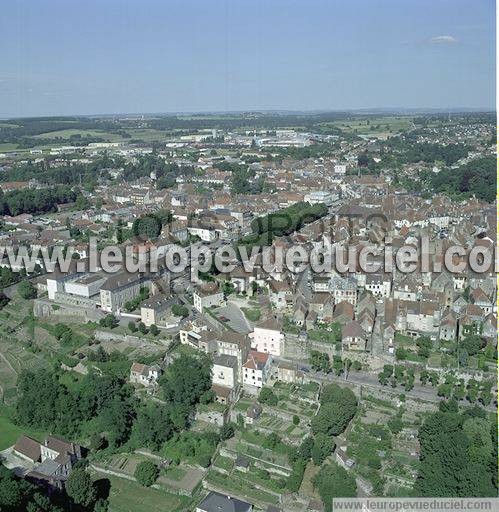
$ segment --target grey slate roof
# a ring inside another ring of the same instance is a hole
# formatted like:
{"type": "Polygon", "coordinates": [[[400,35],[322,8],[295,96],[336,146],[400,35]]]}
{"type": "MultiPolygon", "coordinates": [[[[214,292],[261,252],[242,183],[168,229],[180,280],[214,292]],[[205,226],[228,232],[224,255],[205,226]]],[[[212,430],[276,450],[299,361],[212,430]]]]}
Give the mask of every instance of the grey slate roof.
{"type": "Polygon", "coordinates": [[[36,467],[36,472],[46,476],[50,476],[54,475],[59,468],[60,464],[50,459],[46,459],[46,460],[36,467]]]}
{"type": "Polygon", "coordinates": [[[211,491],[206,497],[198,506],[199,509],[205,512],[250,512],[252,509],[252,505],[236,498],[234,498],[211,491]]]}

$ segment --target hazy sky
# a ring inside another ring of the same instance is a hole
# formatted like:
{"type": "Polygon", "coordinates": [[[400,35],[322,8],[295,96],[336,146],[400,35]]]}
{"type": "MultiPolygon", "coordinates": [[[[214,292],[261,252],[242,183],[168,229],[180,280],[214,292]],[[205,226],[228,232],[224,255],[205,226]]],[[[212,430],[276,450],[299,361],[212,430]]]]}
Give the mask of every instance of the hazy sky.
{"type": "Polygon", "coordinates": [[[83,0],[9,0],[2,3],[0,18],[0,116],[238,110],[286,109],[293,110],[371,108],[375,107],[434,108],[495,108],[495,0],[83,0]]]}

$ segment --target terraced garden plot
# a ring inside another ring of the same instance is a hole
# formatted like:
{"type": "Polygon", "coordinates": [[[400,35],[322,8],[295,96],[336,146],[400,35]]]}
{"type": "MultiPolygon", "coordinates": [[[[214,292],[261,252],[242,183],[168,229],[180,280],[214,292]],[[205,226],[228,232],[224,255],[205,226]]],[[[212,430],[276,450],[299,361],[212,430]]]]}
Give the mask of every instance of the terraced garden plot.
{"type": "Polygon", "coordinates": [[[286,430],[288,423],[284,420],[276,416],[271,415],[267,413],[263,413],[259,419],[258,426],[266,428],[273,430],[277,432],[282,432],[286,430]]]}
{"type": "Polygon", "coordinates": [[[278,397],[279,400],[295,400],[297,399],[303,401],[315,401],[318,393],[319,387],[317,383],[313,382],[305,384],[292,384],[280,382],[276,382],[272,388],[274,392],[278,397]]]}
{"type": "Polygon", "coordinates": [[[353,470],[356,475],[361,476],[375,485],[380,485],[380,478],[384,478],[388,484],[385,493],[390,487],[390,493],[396,495],[400,486],[401,492],[412,485],[415,480],[419,463],[418,456],[418,443],[416,438],[411,436],[418,428],[425,413],[418,410],[418,402],[410,401],[406,402],[402,409],[382,399],[367,395],[362,399],[358,413],[346,434],[347,443],[347,452],[357,463],[353,470]],[[396,419],[403,431],[393,433],[388,427],[396,419]]]}
{"type": "Polygon", "coordinates": [[[112,475],[105,475],[98,473],[93,473],[94,480],[105,478],[109,480],[111,484],[111,489],[109,497],[109,512],[183,512],[189,509],[189,499],[184,497],[175,495],[168,493],[162,489],[150,488],[146,488],[135,482],[125,479],[116,477],[112,475]]]}
{"type": "Polygon", "coordinates": [[[158,485],[161,485],[175,492],[180,491],[192,495],[203,479],[205,472],[199,469],[185,465],[181,466],[175,466],[167,469],[166,474],[160,476],[157,481],[158,485]]]}
{"type": "Polygon", "coordinates": [[[139,463],[146,460],[152,460],[146,456],[138,454],[117,454],[103,462],[104,467],[113,471],[120,472],[128,476],[133,476],[136,468],[139,463]]]}
{"type": "MultiPolygon", "coordinates": [[[[156,483],[169,491],[176,493],[180,492],[191,495],[200,483],[204,475],[204,471],[185,465],[180,466],[174,466],[168,469],[158,478],[156,483]]],[[[134,477],[135,470],[138,464],[143,461],[150,461],[157,462],[146,455],[135,453],[133,454],[117,454],[104,461],[99,465],[104,471],[109,470],[123,475],[123,477],[134,477]]]]}
{"type": "Polygon", "coordinates": [[[313,405],[307,402],[299,401],[298,400],[294,401],[291,399],[287,401],[279,401],[276,406],[269,406],[273,409],[282,411],[292,415],[297,415],[304,418],[310,418],[315,415],[318,405],[313,405]]]}
{"type": "Polygon", "coordinates": [[[294,425],[291,420],[287,421],[271,414],[264,412],[258,422],[258,427],[259,427],[271,430],[280,436],[285,436],[293,440],[299,440],[306,436],[309,430],[303,419],[300,425],[294,425]]]}
{"type": "Polygon", "coordinates": [[[216,468],[219,468],[227,471],[231,471],[234,466],[234,460],[229,457],[219,456],[215,459],[215,460],[212,465],[216,468]]]}
{"type": "Polygon", "coordinates": [[[167,478],[171,480],[180,481],[184,478],[187,473],[187,471],[178,466],[174,466],[170,468],[169,467],[166,474],[167,478]]]}
{"type": "Polygon", "coordinates": [[[244,478],[248,481],[253,483],[261,489],[266,490],[270,493],[275,493],[279,494],[284,490],[286,479],[282,477],[271,477],[270,474],[266,475],[263,470],[251,466],[247,473],[236,470],[232,471],[230,478],[244,478]]]}
{"type": "Polygon", "coordinates": [[[241,477],[239,477],[232,475],[229,480],[226,476],[214,470],[211,470],[206,477],[206,482],[210,486],[243,499],[247,499],[249,501],[255,501],[268,504],[278,504],[280,500],[278,496],[257,488],[255,484],[249,482],[246,478],[246,474],[241,473],[241,477]]]}
{"type": "Polygon", "coordinates": [[[250,458],[256,459],[265,463],[276,465],[285,469],[290,469],[288,461],[287,455],[275,453],[274,451],[265,449],[260,446],[252,444],[233,438],[227,441],[227,448],[232,451],[239,454],[244,455],[250,458]]]}
{"type": "Polygon", "coordinates": [[[238,412],[242,413],[246,412],[249,407],[253,404],[255,400],[246,398],[242,398],[235,403],[237,404],[234,404],[233,409],[238,412]]]}
{"type": "Polygon", "coordinates": [[[25,369],[36,369],[48,366],[48,363],[40,356],[31,352],[23,347],[20,342],[13,340],[8,340],[2,337],[0,340],[0,401],[10,405],[15,401],[17,394],[17,380],[20,373],[25,369]]]}
{"type": "Polygon", "coordinates": [[[313,477],[319,472],[320,466],[315,466],[311,460],[307,465],[302,482],[300,489],[300,493],[306,496],[312,497],[316,499],[320,499],[318,492],[314,488],[312,481],[313,477]]]}

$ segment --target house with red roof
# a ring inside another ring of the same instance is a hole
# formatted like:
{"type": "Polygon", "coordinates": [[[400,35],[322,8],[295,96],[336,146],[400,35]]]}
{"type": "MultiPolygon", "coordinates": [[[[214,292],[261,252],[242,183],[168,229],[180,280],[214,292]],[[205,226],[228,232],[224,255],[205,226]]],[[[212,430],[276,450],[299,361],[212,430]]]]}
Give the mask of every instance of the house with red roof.
{"type": "Polygon", "coordinates": [[[267,353],[259,352],[254,350],[250,350],[247,361],[243,365],[243,385],[252,392],[263,387],[268,379],[270,372],[271,363],[272,357],[267,353]]]}

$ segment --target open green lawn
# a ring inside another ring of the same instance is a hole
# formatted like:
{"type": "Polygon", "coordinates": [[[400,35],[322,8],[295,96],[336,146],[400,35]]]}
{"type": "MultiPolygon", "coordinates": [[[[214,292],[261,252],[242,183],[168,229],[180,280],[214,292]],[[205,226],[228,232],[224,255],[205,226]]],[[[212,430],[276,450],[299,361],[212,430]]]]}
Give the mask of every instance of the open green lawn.
{"type": "Polygon", "coordinates": [[[18,145],[14,143],[2,143],[4,144],[0,144],[0,152],[8,151],[12,151],[16,149],[17,149],[18,145]]]}
{"type": "Polygon", "coordinates": [[[10,409],[0,405],[0,451],[5,449],[13,445],[21,434],[24,434],[35,439],[40,440],[45,436],[46,432],[32,430],[32,429],[20,427],[13,423],[12,418],[13,411],[10,409]]]}
{"type": "Polygon", "coordinates": [[[96,130],[73,129],[69,128],[69,129],[46,132],[35,136],[34,138],[39,139],[46,139],[59,138],[68,139],[72,136],[76,135],[80,135],[83,137],[89,136],[92,137],[99,137],[105,139],[106,141],[113,142],[121,141],[124,139],[118,134],[104,131],[96,130]]]}
{"type": "Polygon", "coordinates": [[[331,124],[347,132],[354,132],[361,134],[369,134],[374,135],[394,133],[409,129],[412,125],[412,117],[404,116],[382,116],[378,117],[371,117],[364,119],[340,120],[331,124]]]}
{"type": "Polygon", "coordinates": [[[234,464],[234,460],[228,457],[220,456],[218,456],[214,462],[213,465],[216,467],[229,471],[233,468],[234,464]]]}
{"type": "Polygon", "coordinates": [[[256,322],[260,319],[261,315],[261,313],[259,308],[248,308],[242,307],[241,309],[247,319],[252,322],[256,322]]]}
{"type": "Polygon", "coordinates": [[[111,488],[109,498],[109,512],[177,512],[188,510],[188,506],[189,500],[184,497],[170,494],[158,489],[144,487],[137,483],[129,480],[107,475],[96,473],[93,479],[98,480],[104,478],[109,480],[111,484],[111,488]]]}
{"type": "Polygon", "coordinates": [[[247,475],[239,472],[237,474],[233,473],[229,479],[224,475],[216,471],[212,470],[208,474],[206,480],[210,484],[218,489],[223,489],[228,493],[233,492],[240,498],[252,500],[257,500],[264,503],[274,504],[278,504],[278,498],[274,495],[259,489],[252,483],[248,480],[247,475]]]}
{"type": "Polygon", "coordinates": [[[169,132],[153,129],[128,129],[127,132],[131,137],[133,139],[140,139],[146,141],[160,141],[164,140],[170,136],[171,138],[171,132],[169,132]]]}
{"type": "MultiPolygon", "coordinates": [[[[29,312],[23,308],[25,301],[15,298],[0,313],[0,401],[9,404],[14,401],[17,393],[17,379],[22,370],[39,368],[47,366],[47,362],[40,353],[36,353],[27,346],[27,340],[31,340],[33,333],[31,328],[29,312]]],[[[44,342],[37,339],[37,342],[44,342]]]]}
{"type": "Polygon", "coordinates": [[[81,382],[83,380],[84,376],[80,374],[73,372],[65,372],[60,376],[59,381],[72,391],[75,392],[80,388],[81,382]]]}
{"type": "Polygon", "coordinates": [[[396,341],[397,346],[403,346],[405,347],[410,346],[414,346],[415,344],[415,338],[414,338],[410,336],[404,335],[398,332],[396,332],[394,337],[395,343],[396,341]]]}
{"type": "Polygon", "coordinates": [[[135,139],[139,139],[145,141],[159,141],[167,139],[171,134],[171,133],[164,131],[152,129],[138,129],[130,128],[125,131],[130,135],[130,139],[124,138],[121,134],[110,132],[103,130],[89,130],[68,128],[68,129],[46,132],[33,137],[41,140],[59,138],[67,140],[76,135],[81,135],[82,138],[87,137],[98,137],[103,139],[108,142],[120,142],[135,139]]]}
{"type": "Polygon", "coordinates": [[[186,475],[186,471],[180,467],[176,466],[169,467],[166,473],[167,478],[171,479],[172,480],[178,481],[182,480],[185,476],[186,475]]]}
{"type": "Polygon", "coordinates": [[[325,343],[329,343],[333,344],[339,341],[336,333],[325,330],[308,330],[307,333],[308,336],[311,340],[325,343]]]}

